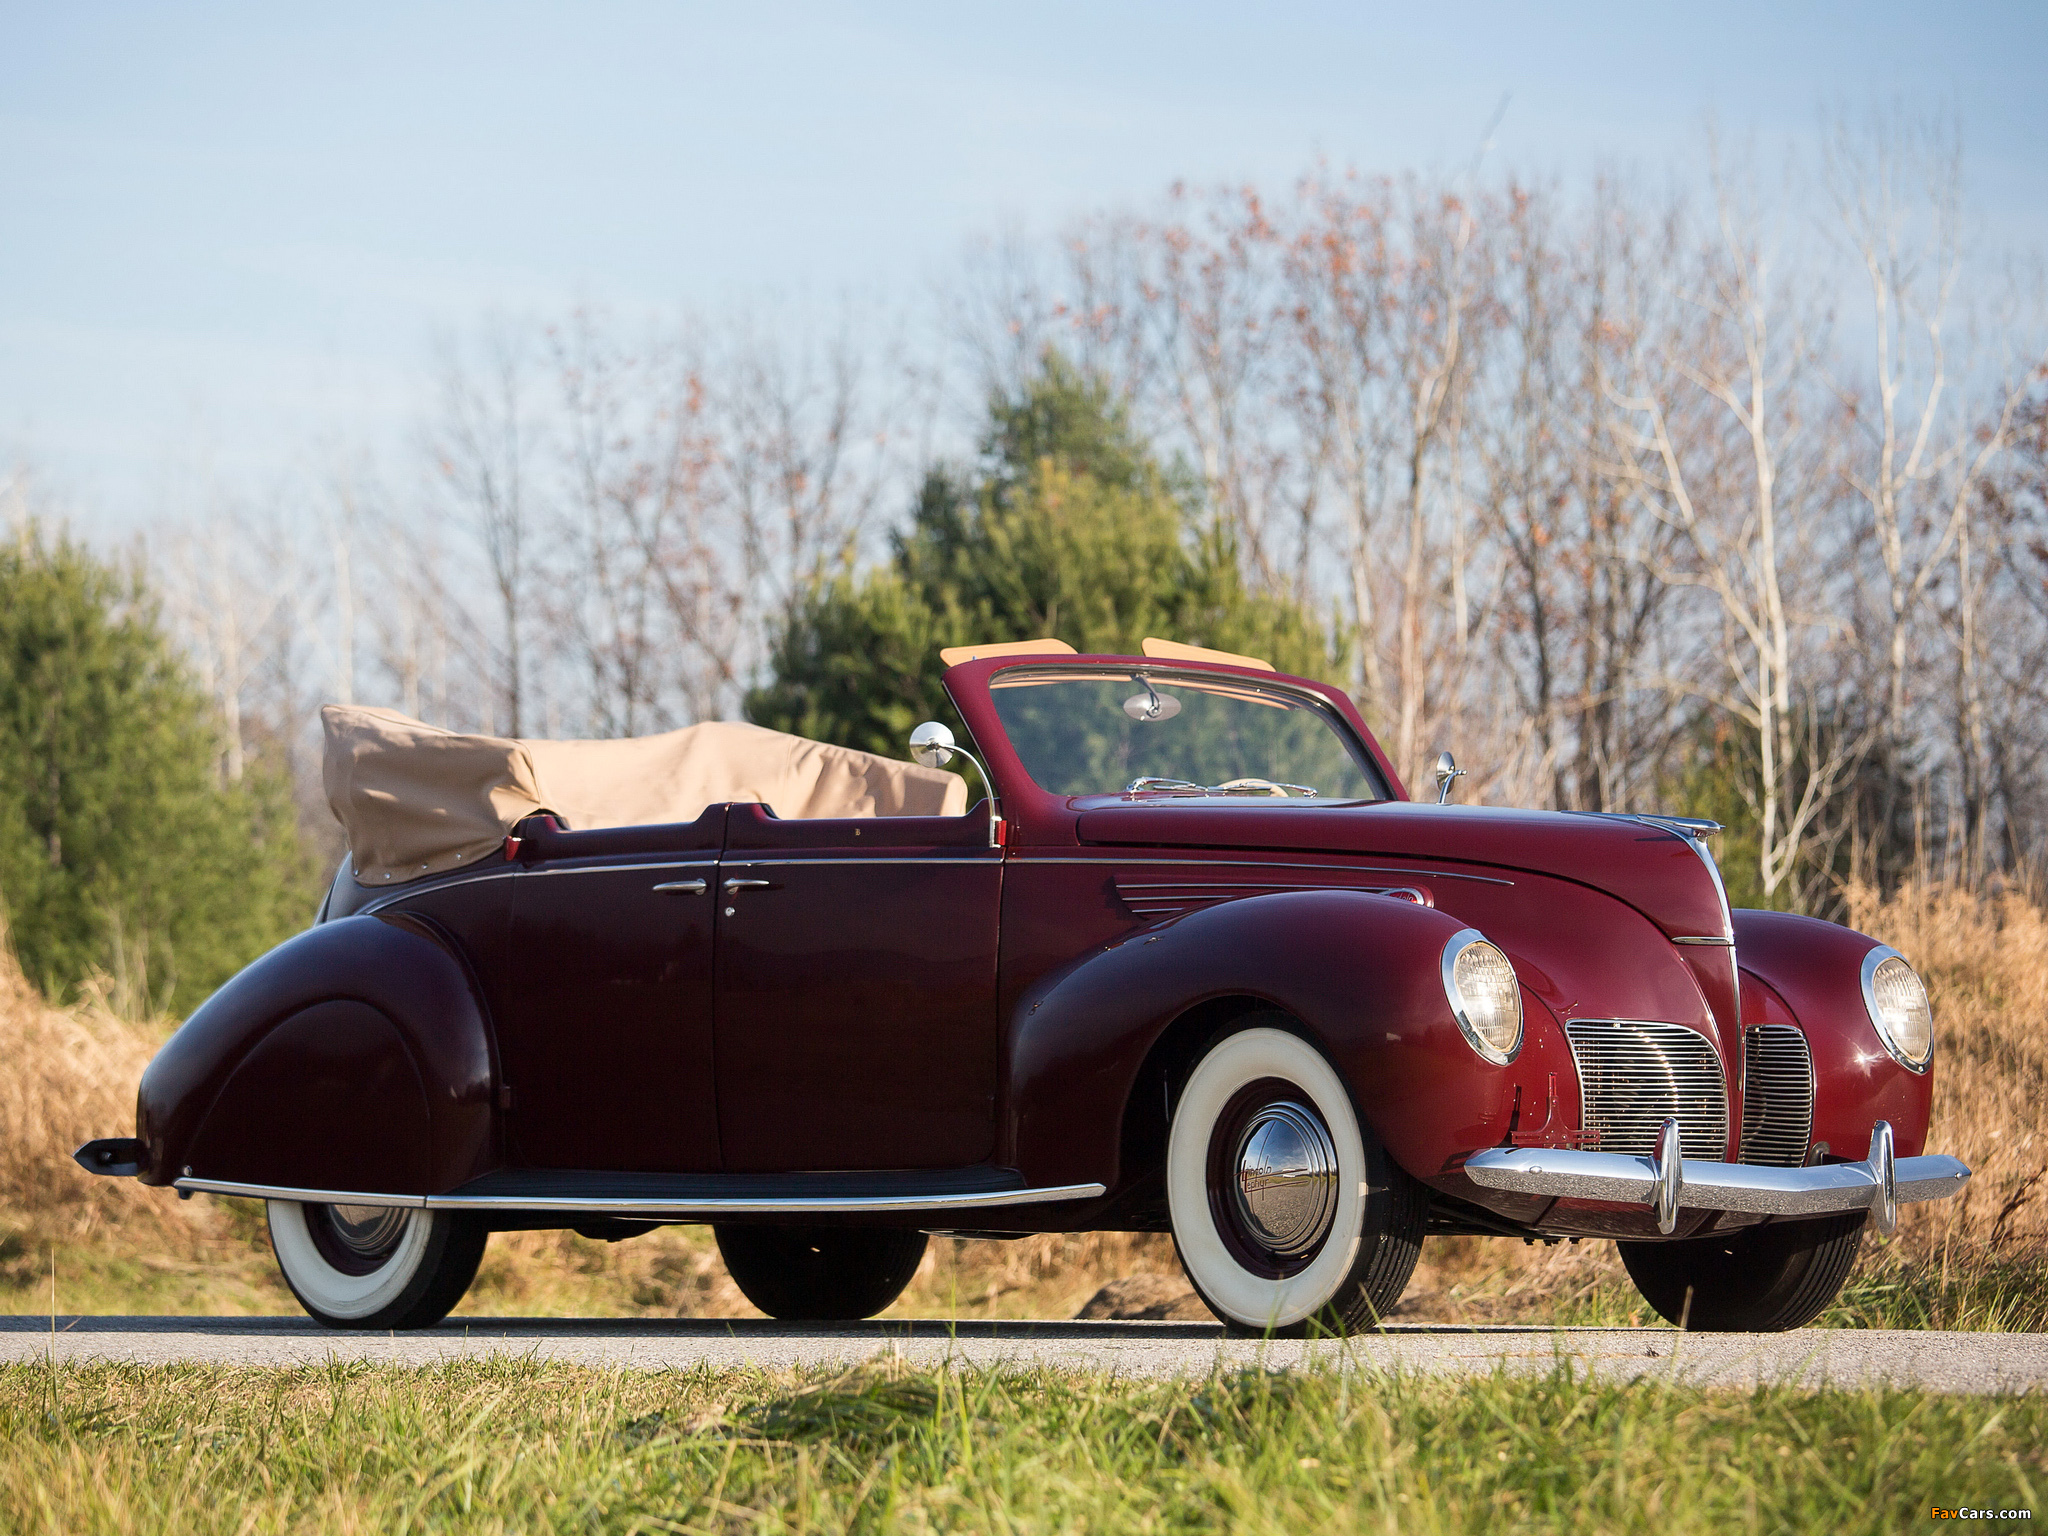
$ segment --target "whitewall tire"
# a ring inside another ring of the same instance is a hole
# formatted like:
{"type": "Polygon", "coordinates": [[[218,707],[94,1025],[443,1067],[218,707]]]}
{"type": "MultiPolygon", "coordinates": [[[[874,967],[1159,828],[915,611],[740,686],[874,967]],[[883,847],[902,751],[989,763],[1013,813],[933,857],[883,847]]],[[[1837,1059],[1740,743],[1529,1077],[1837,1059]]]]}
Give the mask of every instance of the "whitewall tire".
{"type": "Polygon", "coordinates": [[[479,1265],[489,1233],[472,1217],[411,1207],[328,1205],[272,1200],[266,1203],[272,1247],[286,1282],[310,1316],[332,1328],[423,1328],[441,1320],[464,1295],[479,1265]]]}
{"type": "Polygon", "coordinates": [[[1285,1015],[1258,1014],[1208,1048],[1186,1081],[1174,1107],[1167,1154],[1167,1189],[1173,1236],[1188,1278],[1212,1310],[1236,1331],[1257,1333],[1348,1332],[1376,1326],[1400,1298],[1419,1254],[1427,1198],[1421,1187],[1395,1166],[1357,1115],[1343,1080],[1316,1047],[1287,1027],[1285,1015]]]}

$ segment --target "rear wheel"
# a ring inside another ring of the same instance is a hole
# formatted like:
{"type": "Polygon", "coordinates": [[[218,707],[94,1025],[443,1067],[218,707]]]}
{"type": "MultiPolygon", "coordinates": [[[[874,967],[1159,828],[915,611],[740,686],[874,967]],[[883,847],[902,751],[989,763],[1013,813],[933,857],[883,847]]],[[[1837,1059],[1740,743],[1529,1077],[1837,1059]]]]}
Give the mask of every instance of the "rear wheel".
{"type": "Polygon", "coordinates": [[[1245,1333],[1346,1333],[1376,1327],[1398,1301],[1419,1256],[1426,1206],[1424,1190],[1392,1162],[1369,1128],[1360,1123],[1342,1079],[1313,1045],[1284,1027],[1283,1015],[1266,1014],[1212,1046],[1191,1074],[1174,1109],[1167,1158],[1168,1199],[1175,1244],[1190,1280],[1208,1306],[1235,1331],[1245,1333]]]}
{"type": "Polygon", "coordinates": [[[928,1245],[925,1234],[917,1230],[734,1225],[719,1225],[713,1230],[727,1270],[746,1298],[766,1315],[782,1320],[853,1320],[869,1317],[885,1309],[901,1294],[915,1274],[928,1245]]]}
{"type": "Polygon", "coordinates": [[[437,1323],[458,1303],[475,1277],[489,1233],[473,1216],[416,1208],[307,1203],[273,1200],[266,1203],[271,1242],[286,1282],[309,1315],[328,1326],[338,1328],[415,1329],[437,1323]]]}
{"type": "Polygon", "coordinates": [[[1691,1331],[1758,1332],[1791,1330],[1811,1322],[1835,1299],[1854,1266],[1868,1214],[1859,1211],[1818,1220],[1775,1223],[1722,1236],[1667,1243],[1617,1243],[1622,1260],[1642,1296],[1666,1319],[1691,1331]]]}

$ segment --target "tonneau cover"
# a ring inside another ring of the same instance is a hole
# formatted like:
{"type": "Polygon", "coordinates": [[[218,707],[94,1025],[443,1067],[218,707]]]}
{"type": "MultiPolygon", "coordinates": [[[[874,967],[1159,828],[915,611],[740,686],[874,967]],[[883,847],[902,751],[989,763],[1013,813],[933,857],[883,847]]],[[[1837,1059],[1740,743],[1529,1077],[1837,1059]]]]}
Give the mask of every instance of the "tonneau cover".
{"type": "Polygon", "coordinates": [[[453,733],[389,710],[329,704],[321,712],[325,735],[324,782],[330,806],[347,833],[356,879],[365,884],[395,884],[475,862],[497,851],[511,828],[527,815],[552,811],[575,830],[693,821],[709,805],[730,801],[763,802],[783,819],[964,814],[967,783],[957,775],[741,723],[708,722],[641,739],[551,741],[453,733]]]}

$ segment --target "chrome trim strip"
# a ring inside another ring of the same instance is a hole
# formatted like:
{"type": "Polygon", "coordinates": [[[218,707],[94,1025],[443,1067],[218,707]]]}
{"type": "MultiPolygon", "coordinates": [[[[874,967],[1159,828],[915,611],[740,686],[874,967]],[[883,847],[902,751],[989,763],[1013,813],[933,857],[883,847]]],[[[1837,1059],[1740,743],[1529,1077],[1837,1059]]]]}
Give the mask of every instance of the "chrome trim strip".
{"type": "Polygon", "coordinates": [[[519,873],[532,876],[572,875],[587,873],[647,872],[712,866],[719,862],[715,853],[707,857],[676,861],[590,865],[549,866],[523,869],[519,873]]]}
{"type": "Polygon", "coordinates": [[[1143,918],[1178,915],[1189,911],[1268,894],[1296,894],[1342,892],[1388,896],[1427,908],[1435,907],[1431,896],[1419,886],[1308,882],[1285,880],[1133,881],[1118,879],[1115,883],[1117,895],[1130,907],[1134,915],[1143,918]]]}
{"type": "Polygon", "coordinates": [[[487,870],[473,869],[464,878],[443,881],[432,885],[409,884],[403,887],[380,890],[374,899],[355,909],[349,916],[369,915],[408,897],[469,884],[524,875],[548,875],[645,870],[649,872],[716,865],[718,854],[713,853],[706,857],[677,861],[658,861],[635,864],[617,864],[538,869],[510,866],[487,870]]]}
{"type": "Polygon", "coordinates": [[[1730,1030],[1738,1034],[1741,1026],[1741,974],[1739,960],[1735,954],[1732,911],[1717,861],[1706,843],[1706,835],[1694,829],[1698,824],[1685,820],[1662,819],[1651,816],[1640,816],[1633,819],[1676,834],[1692,849],[1706,867],[1716,892],[1724,927],[1725,943],[1730,952],[1731,980],[1735,1018],[1729,1021],[1730,1030]]]}
{"type": "Polygon", "coordinates": [[[553,1212],[572,1214],[713,1214],[850,1213],[971,1209],[1096,1198],[1107,1192],[1100,1182],[972,1194],[804,1197],[719,1197],[707,1199],[609,1199],[602,1197],[521,1197],[514,1195],[469,1196],[449,1195],[427,1197],[423,1203],[430,1210],[487,1210],[553,1212]]]}
{"type": "MultiPolygon", "coordinates": [[[[469,884],[513,877],[523,872],[515,867],[504,867],[487,870],[472,867],[463,877],[430,885],[408,884],[402,887],[378,888],[375,896],[350,912],[349,916],[369,915],[407,897],[419,895],[427,891],[439,891],[469,884]]],[[[341,920],[329,917],[329,921],[341,920]]]]}
{"type": "Polygon", "coordinates": [[[984,864],[989,868],[1001,868],[1006,861],[999,848],[992,849],[977,858],[955,858],[950,854],[944,858],[916,858],[912,856],[878,856],[874,858],[758,858],[728,854],[720,862],[729,868],[800,868],[825,864],[984,864]]]}
{"type": "Polygon", "coordinates": [[[999,867],[1005,863],[1001,849],[992,849],[988,854],[973,856],[916,857],[879,855],[875,856],[811,858],[797,857],[756,857],[743,850],[738,854],[729,853],[720,861],[727,866],[762,867],[791,867],[845,865],[972,865],[999,867]]]}
{"type": "Polygon", "coordinates": [[[1724,947],[1733,948],[1734,940],[1728,937],[1702,936],[1673,936],[1671,942],[1678,945],[1690,945],[1724,947]]]}
{"type": "Polygon", "coordinates": [[[1294,881],[1215,880],[1217,881],[1118,882],[1120,890],[1139,891],[1185,891],[1193,893],[1189,899],[1201,899],[1204,892],[1219,890],[1265,890],[1291,893],[1322,890],[1348,890],[1376,894],[1392,889],[1409,889],[1405,887],[1305,884],[1294,881]]]}
{"type": "Polygon", "coordinates": [[[182,1191],[291,1201],[300,1203],[341,1204],[387,1207],[423,1208],[428,1197],[421,1195],[399,1195],[298,1188],[196,1178],[187,1176],[174,1180],[174,1187],[182,1191]]]}
{"type": "Polygon", "coordinates": [[[1005,1190],[969,1195],[838,1196],[801,1198],[723,1197],[695,1200],[443,1195],[435,1196],[381,1194],[283,1187],[186,1177],[175,1181],[175,1187],[184,1191],[311,1203],[420,1208],[431,1210],[552,1212],[573,1215],[630,1215],[866,1213],[960,1209],[967,1210],[1098,1198],[1107,1192],[1101,1183],[1005,1190]]]}
{"type": "MultiPolygon", "coordinates": [[[[1691,848],[1707,868],[1717,896],[1726,937],[1720,942],[1731,950],[1731,981],[1734,988],[1734,1005],[1737,1016],[1729,1026],[1734,1029],[1740,1029],[1741,994],[1740,963],[1732,952],[1735,944],[1731,908],[1717,862],[1706,844],[1706,837],[1723,830],[1719,824],[1694,818],[1666,817],[1648,813],[1596,813],[1591,814],[1647,825],[1677,836],[1691,848]]],[[[1704,939],[1675,939],[1678,943],[1715,941],[1704,939]]]]}
{"type": "MultiPolygon", "coordinates": [[[[1873,1161],[1786,1168],[1686,1159],[1675,1169],[1682,1208],[1808,1218],[1861,1209],[1873,1210],[1881,1221],[1887,1191],[1883,1153],[1873,1135],[1873,1161]]],[[[1472,1155],[1463,1166],[1473,1182],[1487,1188],[1562,1198],[1613,1201],[1653,1206],[1659,1192],[1659,1168],[1654,1158],[1560,1148],[1493,1148],[1472,1155]]],[[[1969,1167],[1950,1155],[1926,1155],[1889,1161],[1890,1188],[1894,1204],[1946,1199],[1959,1193],[1972,1175],[1969,1167]]]]}
{"type": "Polygon", "coordinates": [[[1359,877],[1395,875],[1426,879],[1457,879],[1512,887],[1516,883],[1509,879],[1456,872],[1358,866],[1342,863],[1322,864],[1256,860],[1233,860],[1112,855],[1087,857],[1061,856],[1036,857],[1026,852],[1013,851],[1008,863],[1012,867],[1055,864],[1098,865],[1109,867],[1146,865],[1159,867],[1200,869],[1219,868],[1297,869],[1344,873],[1359,877]]]}

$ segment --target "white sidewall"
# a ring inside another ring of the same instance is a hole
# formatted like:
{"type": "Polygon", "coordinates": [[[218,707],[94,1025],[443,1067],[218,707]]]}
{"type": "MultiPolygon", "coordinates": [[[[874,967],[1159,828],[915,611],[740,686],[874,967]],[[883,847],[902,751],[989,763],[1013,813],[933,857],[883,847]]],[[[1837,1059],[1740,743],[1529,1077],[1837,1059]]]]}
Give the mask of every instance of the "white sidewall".
{"type": "Polygon", "coordinates": [[[1281,1328],[1302,1321],[1330,1302],[1353,1269],[1359,1247],[1367,1189],[1365,1149],[1347,1090],[1325,1058],[1301,1037],[1276,1029],[1256,1028],[1226,1038],[1205,1056],[1187,1083],[1174,1113],[1168,1147],[1167,1184],[1172,1226],[1184,1264],[1204,1297],[1230,1320],[1250,1329],[1281,1328]],[[1338,1198],[1330,1236],[1306,1270],[1277,1281],[1248,1272],[1237,1262],[1217,1229],[1209,1200],[1207,1160],[1212,1130],[1231,1098],[1243,1087],[1266,1077],[1292,1082],[1321,1115],[1330,1132],[1337,1156],[1338,1198]]]}
{"type": "Polygon", "coordinates": [[[308,1308],[330,1317],[352,1320],[370,1316],[397,1301],[422,1266],[434,1216],[423,1209],[409,1212],[406,1230],[393,1254],[378,1269],[366,1275],[348,1275],[334,1268],[321,1254],[309,1229],[304,1208],[299,1202],[269,1200],[266,1207],[274,1252],[289,1283],[308,1308]]]}

